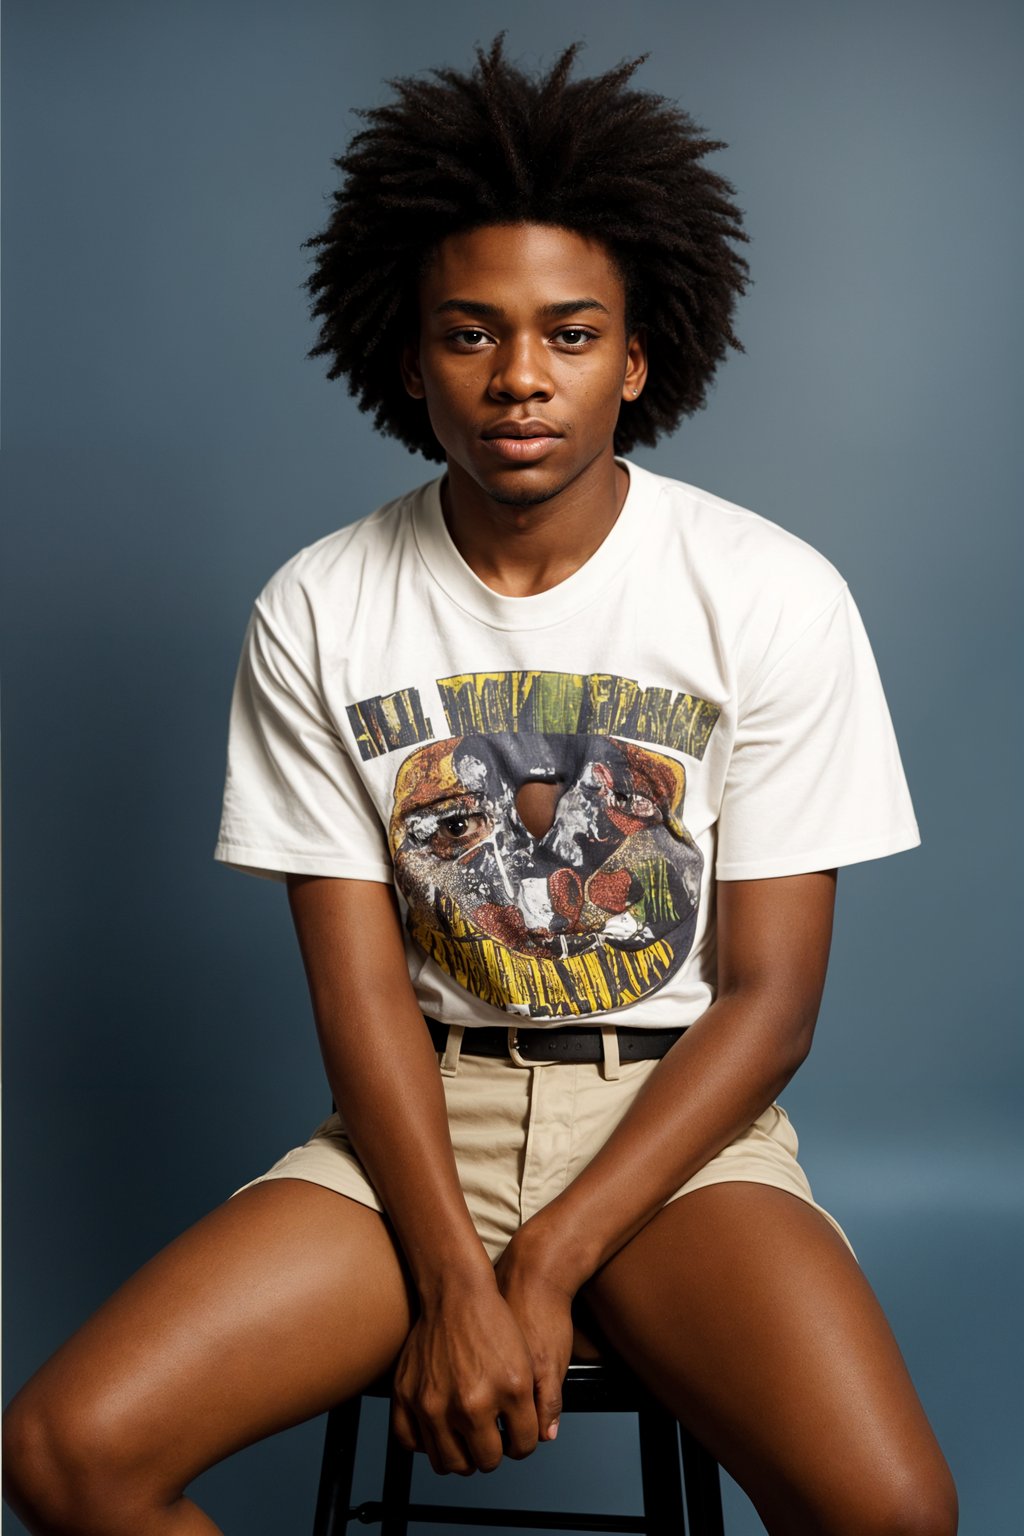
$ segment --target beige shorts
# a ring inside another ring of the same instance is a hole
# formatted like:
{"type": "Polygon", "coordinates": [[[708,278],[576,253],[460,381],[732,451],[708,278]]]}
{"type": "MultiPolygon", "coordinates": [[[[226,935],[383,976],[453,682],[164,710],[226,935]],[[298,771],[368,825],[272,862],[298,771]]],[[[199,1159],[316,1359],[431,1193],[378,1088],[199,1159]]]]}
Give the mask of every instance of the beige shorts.
{"type": "MultiPolygon", "coordinates": [[[[461,1030],[452,1028],[446,1055],[438,1054],[455,1157],[469,1211],[488,1254],[495,1261],[519,1226],[557,1195],[577,1176],[607,1139],[658,1062],[654,1060],[622,1063],[526,1063],[460,1053],[461,1030]]],[[[850,1247],[840,1225],[813,1200],[810,1185],[797,1160],[798,1138],[784,1109],[773,1103],[753,1124],[681,1186],[670,1200],[714,1183],[736,1181],[760,1183],[788,1191],[818,1209],[850,1247]]],[[[378,1211],[384,1208],[347,1135],[341,1117],[334,1112],[303,1145],[288,1152],[253,1184],[276,1178],[297,1178],[323,1185],[378,1211]]]]}

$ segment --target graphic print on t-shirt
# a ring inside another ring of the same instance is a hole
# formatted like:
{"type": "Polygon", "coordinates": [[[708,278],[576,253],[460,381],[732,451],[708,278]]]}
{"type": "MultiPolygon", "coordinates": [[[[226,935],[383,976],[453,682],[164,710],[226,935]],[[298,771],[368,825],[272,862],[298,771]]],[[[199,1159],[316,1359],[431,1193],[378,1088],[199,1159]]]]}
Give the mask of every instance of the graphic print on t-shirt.
{"type": "Polygon", "coordinates": [[[583,1014],[633,1003],[662,984],[688,954],[696,919],[703,859],[679,818],[686,778],[682,766],[641,746],[611,738],[556,735],[498,735],[455,738],[425,746],[405,760],[398,775],[390,833],[397,882],[408,904],[410,930],[419,945],[458,983],[499,1008],[542,1017],[583,1014]],[[516,811],[516,791],[525,781],[564,784],[549,832],[535,838],[516,811]]]}
{"type": "Polygon", "coordinates": [[[634,740],[593,729],[613,724],[629,734],[702,755],[719,712],[714,705],[667,689],[644,690],[631,680],[602,675],[535,673],[470,674],[438,681],[449,727],[462,732],[437,741],[412,689],[350,707],[349,720],[403,738],[395,746],[428,739],[405,757],[396,777],[389,836],[397,883],[408,906],[408,927],[417,944],[461,987],[506,1012],[537,1018],[576,1016],[626,1007],[658,989],[682,965],[693,943],[704,859],[682,820],[687,775],[681,763],[634,740]],[[557,786],[553,820],[541,834],[532,833],[516,807],[519,788],[530,782],[557,786]]]}

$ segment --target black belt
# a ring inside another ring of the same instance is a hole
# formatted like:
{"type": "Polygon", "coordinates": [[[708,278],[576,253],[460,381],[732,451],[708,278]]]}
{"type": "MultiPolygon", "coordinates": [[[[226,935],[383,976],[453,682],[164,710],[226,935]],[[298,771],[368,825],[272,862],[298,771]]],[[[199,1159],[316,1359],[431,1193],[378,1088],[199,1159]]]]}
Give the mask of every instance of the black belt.
{"type": "MultiPolygon", "coordinates": [[[[510,1030],[517,1055],[528,1061],[602,1062],[604,1058],[602,1031],[598,1027],[564,1028],[517,1027],[513,1026],[466,1026],[461,1047],[462,1053],[510,1059],[510,1030]]],[[[616,1030],[620,1061],[661,1059],[685,1032],[685,1027],[672,1030],[654,1030],[618,1026],[616,1030]]],[[[436,1050],[442,1054],[446,1049],[449,1025],[428,1017],[426,1021],[436,1050]]]]}

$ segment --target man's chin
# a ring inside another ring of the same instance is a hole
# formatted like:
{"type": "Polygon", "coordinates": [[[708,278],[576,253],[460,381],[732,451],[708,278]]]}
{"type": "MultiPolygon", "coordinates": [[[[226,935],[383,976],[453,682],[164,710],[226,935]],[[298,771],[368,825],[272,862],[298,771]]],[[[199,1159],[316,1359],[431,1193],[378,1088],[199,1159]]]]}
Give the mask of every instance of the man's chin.
{"type": "Polygon", "coordinates": [[[542,505],[560,496],[584,476],[592,473],[602,454],[598,453],[590,457],[580,456],[578,445],[574,445],[576,452],[558,456],[559,462],[553,462],[549,459],[532,465],[496,466],[492,462],[480,463],[471,453],[463,457],[447,453],[449,476],[469,481],[494,504],[517,509],[526,509],[542,505]]]}
{"type": "Polygon", "coordinates": [[[498,476],[473,476],[481,490],[496,504],[521,508],[542,504],[561,494],[579,476],[579,468],[570,473],[553,474],[549,471],[546,475],[540,466],[524,468],[505,472],[498,476]]]}
{"type": "Polygon", "coordinates": [[[551,499],[565,489],[565,485],[560,484],[553,487],[537,488],[515,487],[501,488],[485,487],[491,500],[499,504],[522,508],[541,504],[551,499]]]}

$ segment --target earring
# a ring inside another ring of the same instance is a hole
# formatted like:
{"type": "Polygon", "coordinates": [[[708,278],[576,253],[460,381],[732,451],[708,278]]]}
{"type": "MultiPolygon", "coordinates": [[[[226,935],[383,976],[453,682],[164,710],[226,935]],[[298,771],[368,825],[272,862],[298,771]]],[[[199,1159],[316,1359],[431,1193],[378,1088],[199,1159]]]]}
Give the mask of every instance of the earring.
{"type": "Polygon", "coordinates": [[[639,393],[639,388],[634,387],[632,391],[633,397],[637,397],[639,393]]]}

